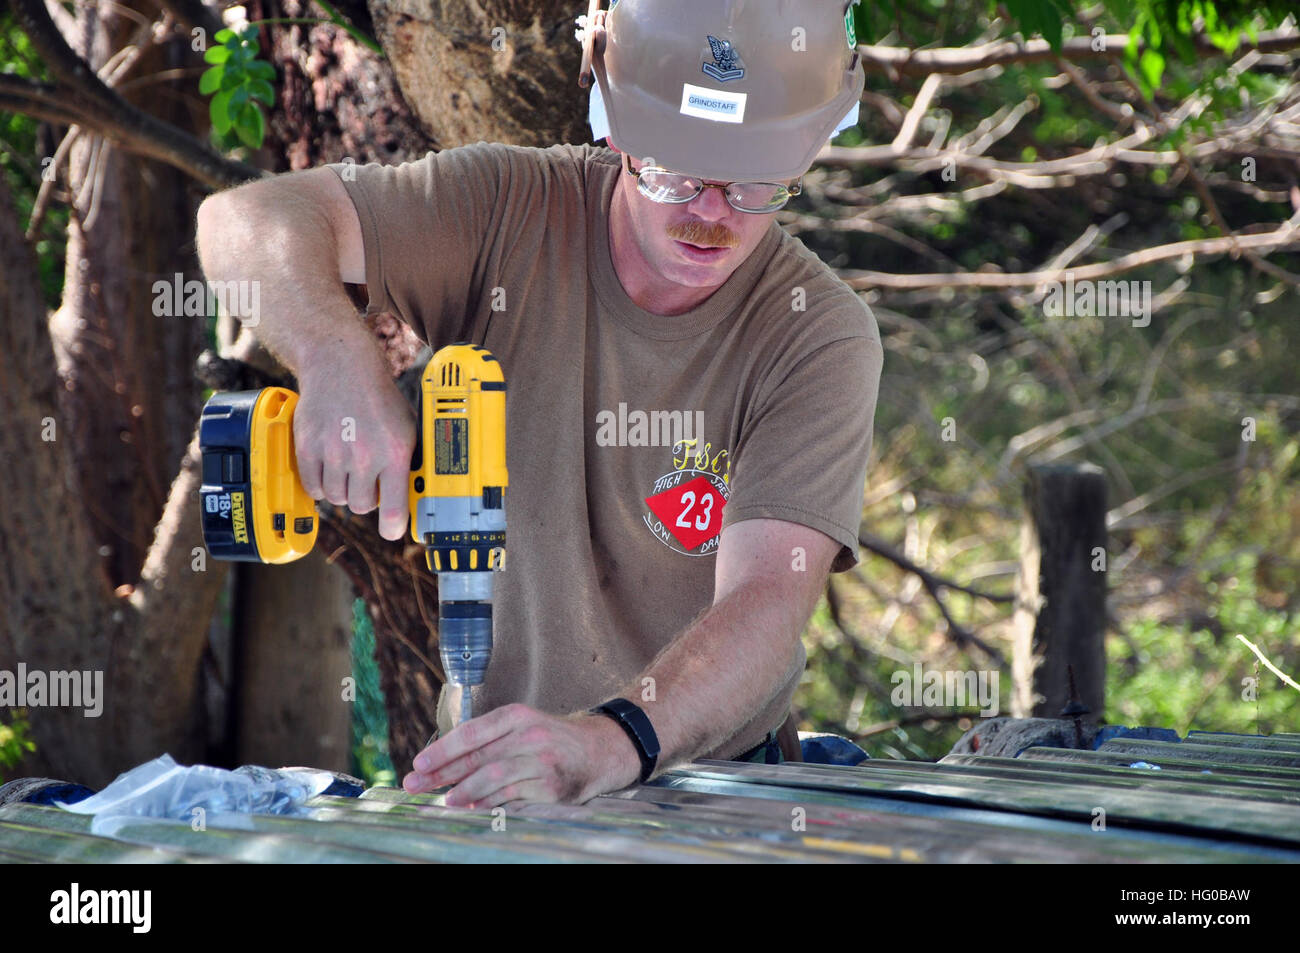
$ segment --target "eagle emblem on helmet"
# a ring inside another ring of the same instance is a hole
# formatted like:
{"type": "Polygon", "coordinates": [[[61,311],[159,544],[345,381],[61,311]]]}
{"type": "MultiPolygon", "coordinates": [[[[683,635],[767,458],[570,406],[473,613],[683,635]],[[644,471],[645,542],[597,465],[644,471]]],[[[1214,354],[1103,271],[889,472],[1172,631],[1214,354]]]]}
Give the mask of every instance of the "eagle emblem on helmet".
{"type": "Polygon", "coordinates": [[[739,56],[730,41],[707,35],[714,62],[703,62],[702,71],[721,83],[742,78],[745,73],[744,65],[740,63],[739,56]]]}

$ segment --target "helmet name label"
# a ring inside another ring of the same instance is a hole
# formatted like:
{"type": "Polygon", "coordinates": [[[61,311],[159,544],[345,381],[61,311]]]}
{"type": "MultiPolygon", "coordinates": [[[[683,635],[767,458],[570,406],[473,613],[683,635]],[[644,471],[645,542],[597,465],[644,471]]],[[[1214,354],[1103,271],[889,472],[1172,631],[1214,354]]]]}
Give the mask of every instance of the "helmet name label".
{"type": "Polygon", "coordinates": [[[683,83],[683,89],[680,110],[681,114],[718,122],[743,123],[747,94],[720,91],[683,83]]]}

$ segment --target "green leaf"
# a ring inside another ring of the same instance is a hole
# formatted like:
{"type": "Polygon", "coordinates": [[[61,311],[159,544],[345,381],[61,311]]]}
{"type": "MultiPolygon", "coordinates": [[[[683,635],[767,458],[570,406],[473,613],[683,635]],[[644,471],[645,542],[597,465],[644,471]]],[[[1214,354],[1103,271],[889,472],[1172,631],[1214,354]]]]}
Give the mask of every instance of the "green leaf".
{"type": "Polygon", "coordinates": [[[204,60],[211,64],[217,65],[225,63],[231,55],[231,51],[226,46],[214,46],[207,49],[204,54],[204,60]]]}
{"type": "Polygon", "coordinates": [[[273,82],[277,79],[274,67],[270,63],[259,60],[255,60],[248,64],[247,74],[251,77],[269,82],[273,82]]]}
{"type": "Polygon", "coordinates": [[[230,130],[233,125],[229,110],[229,101],[232,93],[229,89],[216,94],[210,102],[210,117],[214,128],[218,134],[223,136],[230,130]]]}
{"type": "Polygon", "coordinates": [[[1152,47],[1143,52],[1139,60],[1139,69],[1148,87],[1148,91],[1153,91],[1159,88],[1165,65],[1165,59],[1163,55],[1152,47]]]}
{"type": "Polygon", "coordinates": [[[228,63],[224,68],[224,71],[220,86],[221,90],[225,91],[232,90],[243,84],[245,77],[242,71],[238,67],[228,63]]]}
{"type": "Polygon", "coordinates": [[[271,85],[263,80],[257,79],[253,79],[248,82],[247,86],[249,93],[251,99],[257,99],[269,106],[274,105],[274,90],[271,85]]]}
{"type": "Polygon", "coordinates": [[[217,43],[224,43],[235,36],[234,32],[228,28],[223,28],[215,34],[214,38],[217,43]]]}
{"type": "Polygon", "coordinates": [[[232,116],[236,116],[240,115],[242,108],[248,103],[250,92],[248,84],[241,84],[232,91],[228,104],[228,108],[232,116]]]}
{"type": "Polygon", "coordinates": [[[260,148],[264,137],[264,120],[261,112],[254,103],[246,103],[239,113],[239,117],[235,127],[240,140],[247,146],[254,149],[260,148]]]}
{"type": "Polygon", "coordinates": [[[201,77],[199,86],[199,90],[202,95],[210,95],[219,90],[225,71],[224,66],[218,65],[211,67],[204,72],[201,77]]]}
{"type": "Polygon", "coordinates": [[[231,32],[230,35],[223,41],[223,45],[228,48],[233,52],[241,48],[242,43],[241,38],[231,32]]]}

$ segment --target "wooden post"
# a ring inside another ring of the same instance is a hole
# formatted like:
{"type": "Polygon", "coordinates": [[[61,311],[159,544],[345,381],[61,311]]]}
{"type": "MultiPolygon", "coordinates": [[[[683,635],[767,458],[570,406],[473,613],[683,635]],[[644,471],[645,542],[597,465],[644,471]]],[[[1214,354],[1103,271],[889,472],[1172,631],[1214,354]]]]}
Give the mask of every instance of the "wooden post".
{"type": "Polygon", "coordinates": [[[1091,710],[1083,719],[1096,722],[1104,713],[1106,560],[1106,483],[1103,471],[1092,464],[1030,466],[1025,492],[1027,515],[1022,525],[1014,632],[1012,716],[1058,718],[1069,699],[1068,666],[1072,666],[1080,701],[1091,710]]]}

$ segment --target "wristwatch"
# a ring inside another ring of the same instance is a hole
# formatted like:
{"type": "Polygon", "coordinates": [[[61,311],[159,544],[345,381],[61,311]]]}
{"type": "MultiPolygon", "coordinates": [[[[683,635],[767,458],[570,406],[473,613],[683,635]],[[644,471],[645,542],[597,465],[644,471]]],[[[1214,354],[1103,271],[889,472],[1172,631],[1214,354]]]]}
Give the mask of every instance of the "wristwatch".
{"type": "Polygon", "coordinates": [[[649,719],[640,707],[623,698],[617,698],[606,702],[589,710],[593,714],[603,714],[615,720],[628,735],[637,751],[641,764],[640,783],[646,782],[655,769],[660,752],[660,746],[657,736],[649,719]]]}

